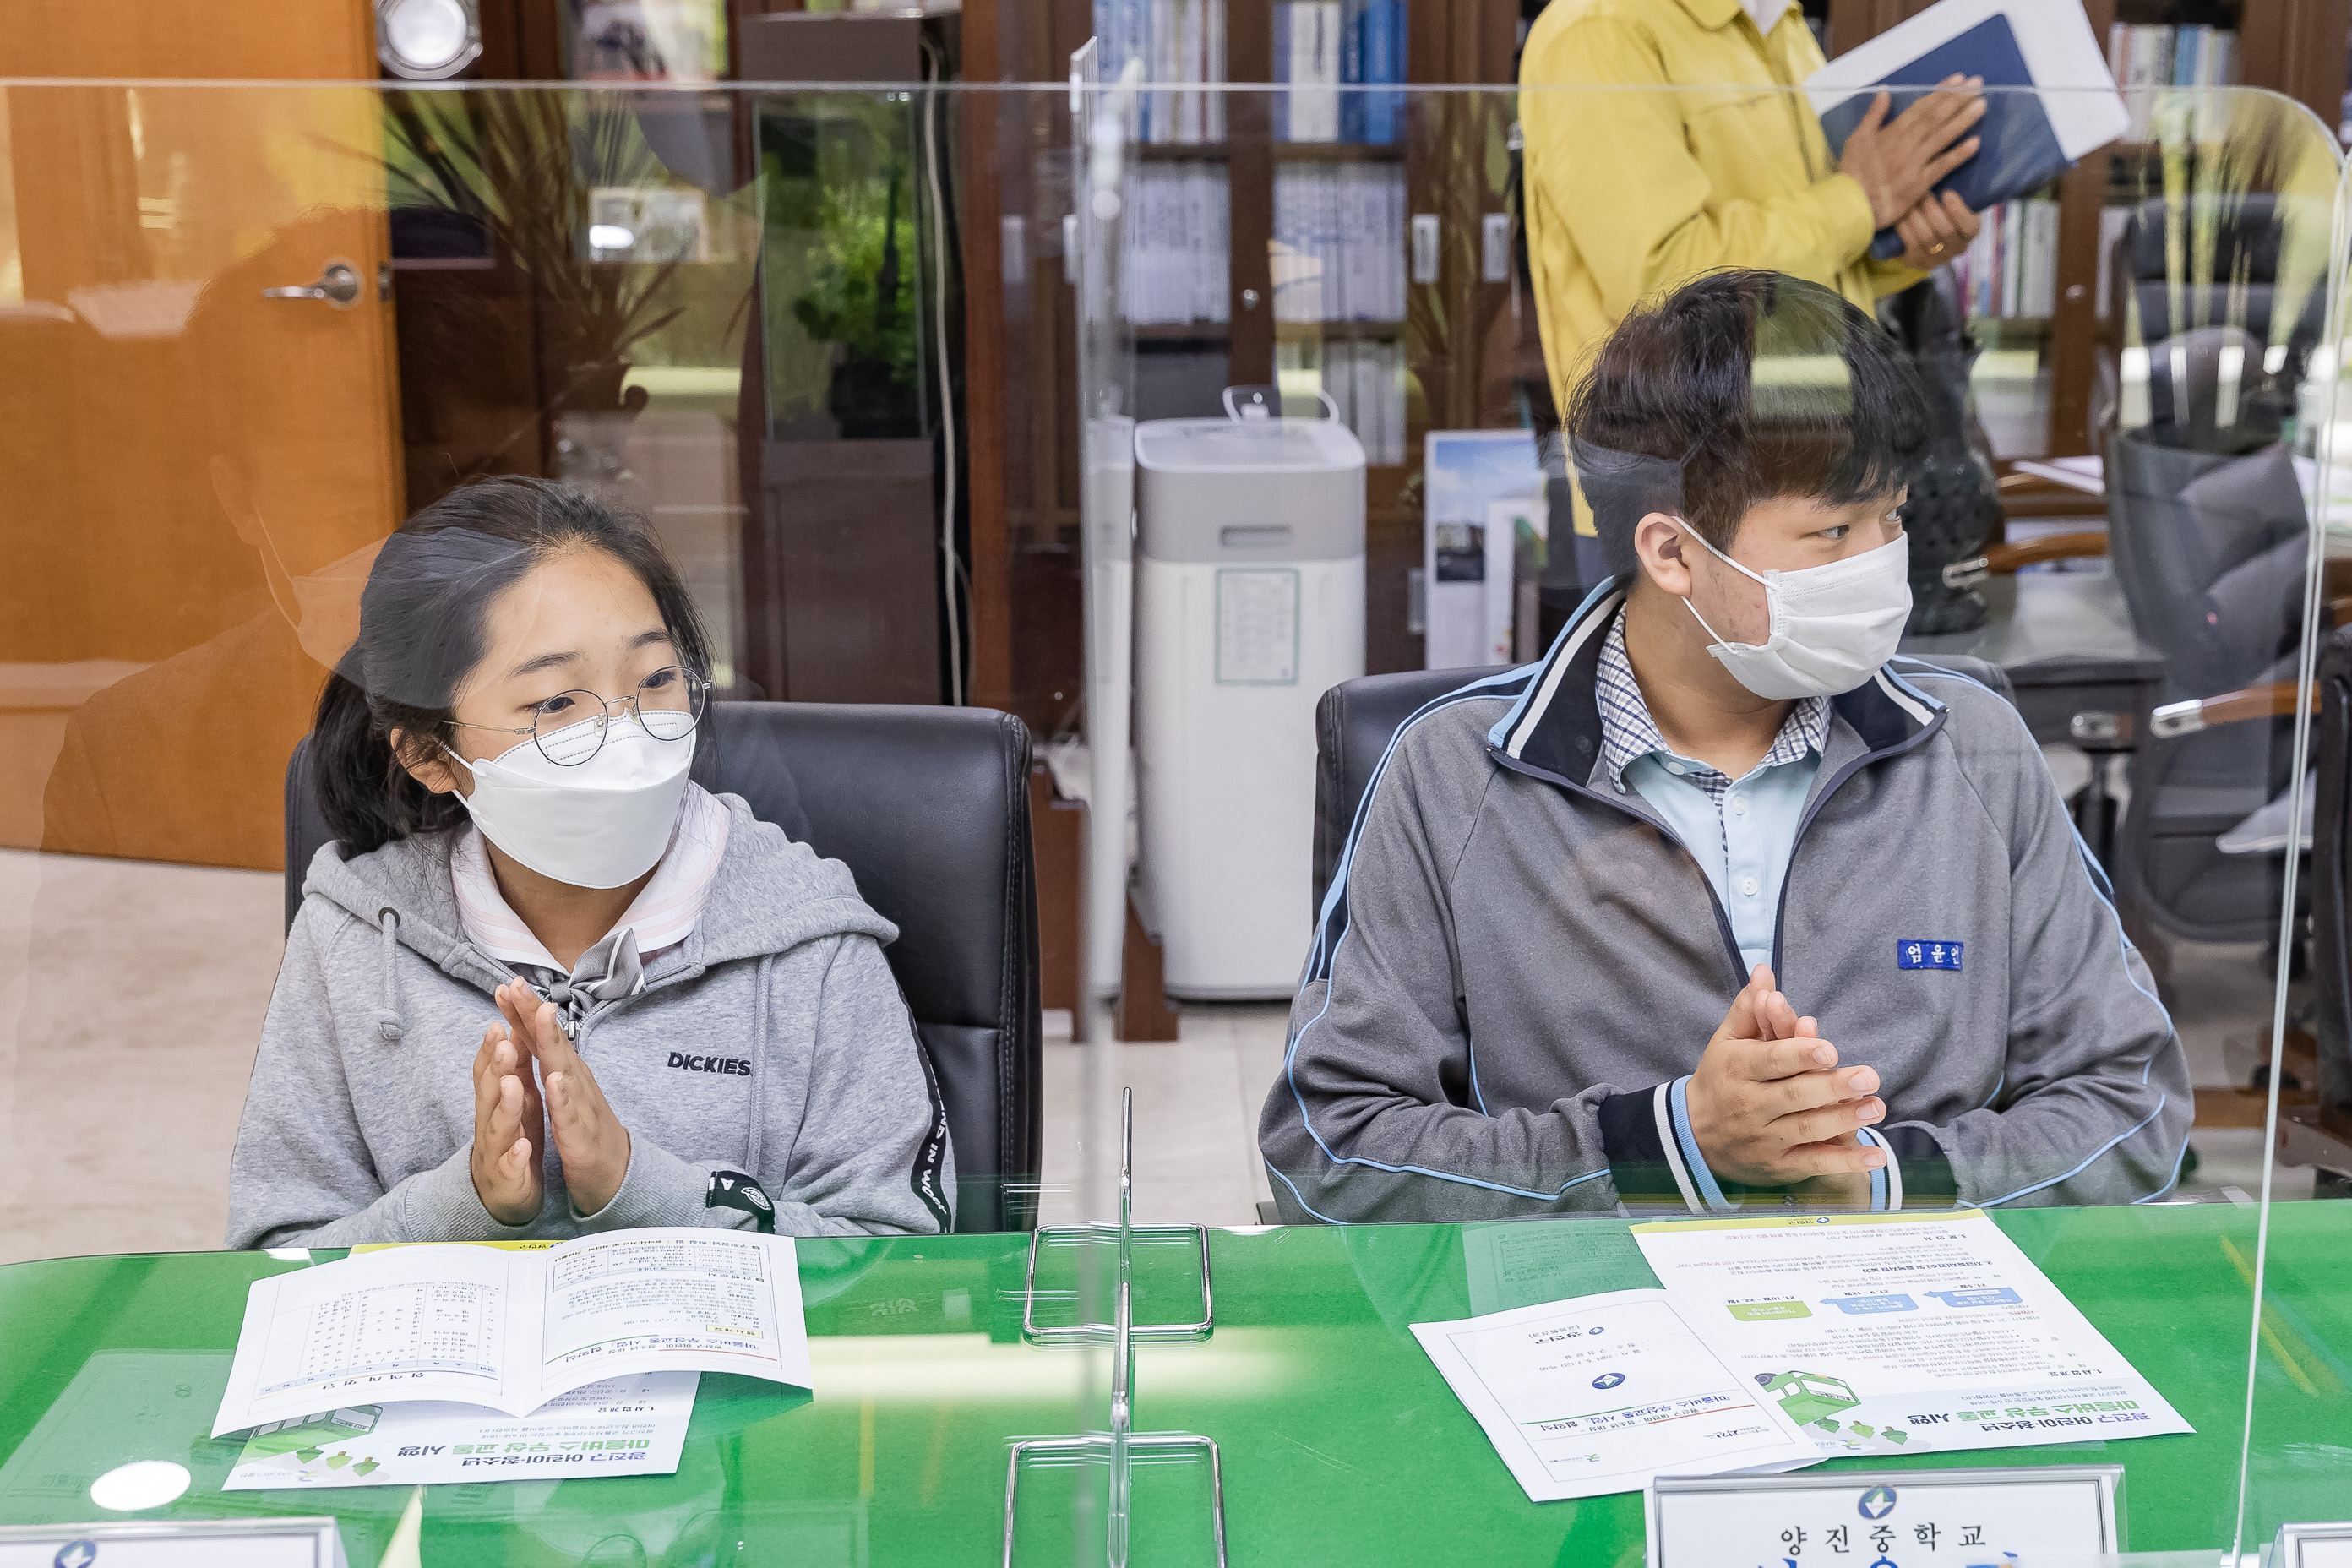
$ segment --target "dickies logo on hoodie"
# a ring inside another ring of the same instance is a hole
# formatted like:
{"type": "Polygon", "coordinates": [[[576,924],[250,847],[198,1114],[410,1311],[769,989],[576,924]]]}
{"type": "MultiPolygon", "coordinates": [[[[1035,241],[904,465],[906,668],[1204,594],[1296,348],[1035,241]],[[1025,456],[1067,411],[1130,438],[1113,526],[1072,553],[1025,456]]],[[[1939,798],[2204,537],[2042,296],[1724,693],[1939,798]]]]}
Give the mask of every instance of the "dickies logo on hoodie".
{"type": "Polygon", "coordinates": [[[696,1055],[673,1051],[668,1054],[667,1065],[670,1068],[689,1071],[749,1076],[753,1069],[750,1059],[715,1056],[696,1055]]]}

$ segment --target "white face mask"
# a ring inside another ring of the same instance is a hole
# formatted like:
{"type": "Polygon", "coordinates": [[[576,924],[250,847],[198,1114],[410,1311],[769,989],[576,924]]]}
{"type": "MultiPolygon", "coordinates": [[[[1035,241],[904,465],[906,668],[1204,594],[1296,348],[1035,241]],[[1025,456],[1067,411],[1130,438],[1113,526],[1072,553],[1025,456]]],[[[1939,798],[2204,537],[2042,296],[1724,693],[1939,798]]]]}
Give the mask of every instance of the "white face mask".
{"type": "Polygon", "coordinates": [[[1708,650],[1742,686],[1758,696],[1776,700],[1836,695],[1856,689],[1896,652],[1913,603],[1908,580],[1908,535],[1871,551],[1818,566],[1794,571],[1754,572],[1717,550],[1685,523],[1682,531],[1727,565],[1764,585],[1769,614],[1769,637],[1763,644],[1726,643],[1707,624],[1688,597],[1684,602],[1715,642],[1708,650]]]}
{"type": "Polygon", "coordinates": [[[613,719],[603,746],[586,763],[559,767],[528,739],[496,760],[471,760],[475,792],[460,797],[483,836],[512,858],[536,872],[573,887],[604,889],[624,886],[652,869],[667,850],[682,806],[696,737],[663,741],[646,732],[632,715],[613,719]]]}

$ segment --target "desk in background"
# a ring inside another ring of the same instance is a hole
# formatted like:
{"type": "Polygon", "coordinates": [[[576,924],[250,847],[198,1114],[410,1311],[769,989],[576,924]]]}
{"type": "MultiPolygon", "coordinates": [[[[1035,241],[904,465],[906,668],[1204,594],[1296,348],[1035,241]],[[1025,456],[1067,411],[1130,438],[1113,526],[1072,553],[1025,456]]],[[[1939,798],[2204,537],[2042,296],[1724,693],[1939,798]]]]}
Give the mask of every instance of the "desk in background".
{"type": "MultiPolygon", "coordinates": [[[[810,1568],[989,1563],[998,1555],[1008,1443],[1069,1429],[1085,1357],[1018,1342],[1024,1236],[803,1242],[815,1395],[706,1376],[679,1472],[672,1477],[433,1488],[425,1500],[422,1557],[428,1565],[735,1562],[810,1568]]],[[[1480,1310],[1465,1272],[1464,1226],[1381,1226],[1213,1232],[1218,1327],[1211,1342],[1139,1352],[1138,1425],[1204,1433],[1221,1444],[1234,1563],[1637,1564],[1643,1549],[1639,1496],[1529,1504],[1405,1327],[1480,1310]]],[[[194,1484],[166,1515],[331,1512],[339,1516],[354,1568],[373,1568],[406,1496],[400,1489],[223,1495],[216,1489],[236,1446],[206,1438],[250,1280],[293,1265],[257,1254],[193,1254],[28,1262],[0,1272],[0,1524],[89,1519],[89,1480],[131,1458],[175,1458],[194,1471],[194,1484]],[[71,1388],[117,1390],[47,1426],[37,1452],[19,1449],[71,1388]]],[[[2256,1211],[2212,1205],[2000,1213],[2005,1229],[2199,1429],[2198,1434],[1949,1458],[1905,1456],[1879,1465],[2122,1462],[2129,1547],[2140,1552],[2226,1545],[2234,1515],[2256,1211]]],[[[2287,1518],[2340,1518],[2352,1440],[2352,1204],[2308,1203],[2274,1209],[2251,1541],[2287,1518]]],[[[1516,1289],[1563,1295],[1646,1282],[1623,1221],[1524,1222],[1512,1230],[1559,1234],[1569,1260],[1520,1269],[1516,1289]]],[[[1201,1553],[1154,1546],[1151,1562],[1206,1560],[1199,1512],[1158,1500],[1149,1473],[1137,1480],[1138,1530],[1181,1529],[1201,1553]]],[[[1146,1289],[1176,1289],[1184,1270],[1153,1266],[1146,1289]]],[[[1024,1516],[1055,1494],[1024,1484],[1024,1516]]]]}

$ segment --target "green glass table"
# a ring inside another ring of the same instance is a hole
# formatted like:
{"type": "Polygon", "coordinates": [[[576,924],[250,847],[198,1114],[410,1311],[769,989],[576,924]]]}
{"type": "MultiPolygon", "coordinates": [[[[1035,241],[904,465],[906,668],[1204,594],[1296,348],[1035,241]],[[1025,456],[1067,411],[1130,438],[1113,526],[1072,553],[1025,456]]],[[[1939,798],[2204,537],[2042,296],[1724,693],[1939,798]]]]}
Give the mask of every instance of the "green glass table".
{"type": "MultiPolygon", "coordinates": [[[[707,1375],[677,1474],[671,1477],[459,1485],[430,1489],[424,1506],[423,1561],[434,1568],[464,1563],[979,1563],[998,1556],[1011,1443],[1081,1426],[1100,1360],[1021,1342],[1024,1236],[802,1242],[815,1393],[707,1375]]],[[[1643,1556],[1639,1496],[1530,1505],[1418,1347],[1407,1324],[1653,1281],[1621,1220],[1214,1231],[1216,1329],[1208,1342],[1139,1350],[1138,1426],[1206,1434],[1221,1446],[1232,1561],[1633,1564],[1643,1556]]],[[[355,1565],[373,1568],[408,1496],[403,1488],[222,1494],[235,1444],[207,1437],[250,1280],[304,1263],[254,1253],[46,1260],[0,1268],[0,1524],[100,1517],[87,1492],[95,1476],[131,1459],[174,1458],[194,1473],[189,1491],[156,1514],[183,1517],[333,1512],[355,1565]]],[[[2001,1213],[2002,1226],[2199,1429],[2196,1435],[1868,1462],[1876,1465],[2121,1462],[2128,1546],[2141,1552],[2224,1546],[2234,1523],[2256,1211],[2206,1205],[2001,1213]]],[[[2265,1505],[2340,1517],[2345,1468],[2309,1458],[2352,1452],[2352,1204],[2308,1203],[2275,1208],[2254,1442],[2260,1487],[2248,1539],[2268,1537],[2265,1505]]],[[[1209,1556],[1202,1479],[1146,1466],[1136,1480],[1137,1563],[1202,1563],[1209,1556]]],[[[1024,1479],[1022,1561],[1068,1563],[1070,1537],[1100,1504],[1078,1479],[1024,1479]]],[[[1195,1253],[1182,1245],[1142,1248],[1137,1263],[1139,1319],[1178,1322],[1199,1309],[1195,1253]]]]}

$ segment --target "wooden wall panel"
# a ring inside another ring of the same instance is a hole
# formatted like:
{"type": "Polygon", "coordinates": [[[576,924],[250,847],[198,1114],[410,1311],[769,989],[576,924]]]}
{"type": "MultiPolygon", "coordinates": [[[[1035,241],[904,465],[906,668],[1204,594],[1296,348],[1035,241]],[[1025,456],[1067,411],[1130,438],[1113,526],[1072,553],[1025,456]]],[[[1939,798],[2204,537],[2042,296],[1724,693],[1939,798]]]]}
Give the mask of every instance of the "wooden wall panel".
{"type": "MultiPolygon", "coordinates": [[[[294,583],[369,550],[400,513],[391,313],[374,284],[385,256],[375,100],[365,90],[315,87],[149,85],[18,85],[7,89],[5,151],[24,298],[0,327],[0,724],[13,758],[0,783],[0,844],[267,868],[279,860],[281,771],[353,617],[294,583]],[[311,283],[330,258],[350,260],[364,282],[353,310],[260,297],[265,287],[311,283]]],[[[258,0],[235,7],[158,7],[115,0],[26,0],[0,37],[0,73],[292,81],[373,78],[372,17],[365,0],[258,0]]]]}

